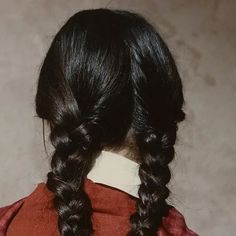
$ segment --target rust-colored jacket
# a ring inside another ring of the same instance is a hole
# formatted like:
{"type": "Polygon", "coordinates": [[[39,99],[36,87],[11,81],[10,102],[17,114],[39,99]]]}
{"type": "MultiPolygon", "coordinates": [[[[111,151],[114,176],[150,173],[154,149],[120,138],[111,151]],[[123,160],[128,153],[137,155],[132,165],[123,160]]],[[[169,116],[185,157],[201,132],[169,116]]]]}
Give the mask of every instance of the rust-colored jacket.
{"type": "MultiPolygon", "coordinates": [[[[47,189],[46,184],[42,182],[38,184],[34,191],[29,195],[6,207],[0,208],[0,236],[60,236],[57,226],[57,216],[56,211],[52,206],[53,193],[47,189]]],[[[118,189],[105,185],[96,183],[89,179],[86,179],[85,184],[85,190],[88,194],[91,200],[93,208],[92,223],[95,231],[94,236],[125,236],[130,228],[129,217],[135,210],[135,202],[136,198],[118,189]]],[[[196,236],[198,235],[188,228],[185,222],[183,215],[174,208],[169,209],[169,214],[167,217],[163,217],[163,222],[157,233],[158,236],[196,236]]]]}

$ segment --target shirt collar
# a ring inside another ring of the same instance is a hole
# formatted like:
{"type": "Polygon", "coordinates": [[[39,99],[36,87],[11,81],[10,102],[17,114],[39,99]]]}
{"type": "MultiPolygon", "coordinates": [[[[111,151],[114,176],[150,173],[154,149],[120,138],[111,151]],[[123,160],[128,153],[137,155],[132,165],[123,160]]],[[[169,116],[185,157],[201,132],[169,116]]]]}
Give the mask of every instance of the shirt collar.
{"type": "Polygon", "coordinates": [[[96,159],[92,168],[86,177],[96,183],[101,183],[121,190],[133,196],[138,198],[138,190],[140,183],[140,179],[138,173],[139,168],[139,164],[131,160],[120,154],[109,151],[102,150],[100,154],[96,159]]]}

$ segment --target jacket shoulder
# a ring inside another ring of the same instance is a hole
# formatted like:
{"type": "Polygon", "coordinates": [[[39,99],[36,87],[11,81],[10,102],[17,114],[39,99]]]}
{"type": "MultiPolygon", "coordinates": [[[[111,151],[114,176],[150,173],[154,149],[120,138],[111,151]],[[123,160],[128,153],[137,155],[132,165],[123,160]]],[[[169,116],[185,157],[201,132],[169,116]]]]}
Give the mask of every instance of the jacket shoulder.
{"type": "Polygon", "coordinates": [[[24,202],[26,197],[24,197],[15,202],[11,204],[0,208],[0,236],[4,236],[6,232],[7,228],[14,217],[20,209],[22,206],[24,202]]]}
{"type": "Polygon", "coordinates": [[[171,207],[169,210],[168,215],[165,217],[163,217],[162,224],[162,226],[159,233],[160,236],[172,235],[191,236],[198,236],[198,234],[196,233],[187,226],[185,219],[182,213],[174,207],[171,207]]]}
{"type": "MultiPolygon", "coordinates": [[[[0,236],[6,236],[6,231],[10,236],[15,234],[16,231],[21,235],[58,235],[56,218],[55,212],[52,203],[53,194],[49,191],[44,183],[39,183],[35,190],[31,194],[26,197],[19,200],[9,205],[0,208],[0,236]],[[54,228],[48,229],[47,225],[53,222],[54,228]],[[31,230],[30,234],[27,234],[29,230],[31,230]],[[41,226],[45,224],[45,228],[41,226]],[[24,227],[27,225],[28,223],[28,227],[24,227]],[[26,229],[28,230],[26,233],[26,229]]],[[[162,225],[158,231],[158,236],[168,236],[172,235],[179,236],[198,236],[198,234],[196,233],[187,226],[184,216],[175,207],[171,206],[168,212],[168,216],[163,217],[162,225]]]]}
{"type": "Polygon", "coordinates": [[[51,204],[52,204],[51,200],[52,194],[51,192],[47,190],[45,183],[42,182],[37,184],[36,188],[27,196],[9,205],[0,208],[0,236],[5,236],[7,231],[7,234],[9,231],[10,233],[12,228],[19,227],[20,231],[22,228],[22,224],[21,224],[24,220],[24,223],[29,221],[34,214],[31,213],[40,211],[42,214],[42,210],[45,210],[45,206],[51,209],[51,204]],[[22,215],[23,213],[24,217],[22,219],[22,215]]]}

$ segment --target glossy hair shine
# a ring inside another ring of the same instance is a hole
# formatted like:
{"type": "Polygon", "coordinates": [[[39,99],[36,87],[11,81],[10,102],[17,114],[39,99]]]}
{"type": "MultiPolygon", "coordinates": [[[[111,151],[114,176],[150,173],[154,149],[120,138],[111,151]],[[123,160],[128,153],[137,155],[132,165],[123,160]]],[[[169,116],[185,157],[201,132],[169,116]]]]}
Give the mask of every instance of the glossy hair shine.
{"type": "Polygon", "coordinates": [[[51,128],[50,139],[55,149],[51,161],[51,169],[47,176],[47,186],[54,194],[54,206],[58,214],[58,226],[61,236],[88,236],[93,234],[93,227],[91,219],[92,211],[91,201],[84,190],[84,181],[93,161],[104,147],[113,147],[121,145],[130,130],[135,138],[141,158],[139,173],[141,184],[138,192],[139,196],[136,205],[136,212],[130,216],[131,227],[128,236],[154,236],[161,224],[162,217],[168,213],[169,206],[166,201],[169,195],[167,185],[171,176],[168,165],[174,157],[174,145],[176,140],[177,124],[185,118],[185,113],[181,110],[184,102],[181,81],[175,63],[167,46],[151,24],[138,14],[126,11],[105,9],[93,9],[81,11],[71,16],[54,37],[41,68],[38,83],[36,98],[36,111],[39,117],[47,121],[51,128]]]}

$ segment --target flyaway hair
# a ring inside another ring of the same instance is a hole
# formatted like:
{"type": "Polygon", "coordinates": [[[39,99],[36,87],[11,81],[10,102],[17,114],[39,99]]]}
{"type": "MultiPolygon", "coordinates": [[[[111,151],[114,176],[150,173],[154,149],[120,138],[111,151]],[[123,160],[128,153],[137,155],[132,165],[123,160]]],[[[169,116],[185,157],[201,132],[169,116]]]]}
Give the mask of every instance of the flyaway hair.
{"type": "Polygon", "coordinates": [[[137,13],[119,10],[101,9],[94,9],[80,11],[69,18],[55,36],[52,42],[41,67],[35,101],[37,115],[49,123],[51,128],[50,139],[55,149],[51,161],[51,169],[47,176],[47,186],[54,194],[54,205],[58,215],[58,228],[62,236],[90,236],[93,232],[91,217],[93,211],[90,200],[84,189],[84,180],[94,161],[104,147],[115,147],[121,145],[130,130],[136,141],[141,158],[139,172],[141,183],[138,193],[139,197],[136,204],[136,212],[130,216],[131,227],[128,236],[155,236],[163,216],[168,213],[169,206],[166,201],[169,195],[167,185],[171,177],[168,165],[174,157],[175,153],[174,146],[179,122],[184,120],[185,114],[182,109],[184,101],[181,80],[174,61],[168,48],[153,26],[137,13]]]}

